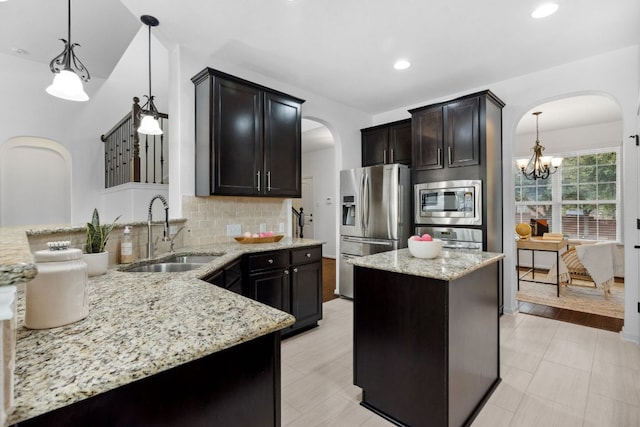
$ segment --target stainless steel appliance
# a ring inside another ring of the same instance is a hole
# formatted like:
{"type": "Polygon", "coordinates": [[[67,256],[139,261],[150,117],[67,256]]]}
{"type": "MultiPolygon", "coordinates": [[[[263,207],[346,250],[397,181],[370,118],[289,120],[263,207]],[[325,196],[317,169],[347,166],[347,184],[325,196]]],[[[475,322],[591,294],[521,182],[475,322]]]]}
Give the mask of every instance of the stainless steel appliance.
{"type": "Polygon", "coordinates": [[[468,249],[482,251],[483,243],[483,231],[480,229],[471,228],[418,226],[416,229],[416,235],[430,234],[434,238],[441,239],[443,242],[443,248],[452,249],[468,249]]]}
{"type": "Polygon", "coordinates": [[[339,291],[342,296],[353,298],[353,265],[346,263],[347,259],[406,247],[408,238],[411,232],[410,209],[410,170],[406,165],[391,164],[340,171],[340,182],[341,220],[340,228],[341,238],[339,260],[339,291]]]}
{"type": "Polygon", "coordinates": [[[455,180],[415,184],[414,190],[414,219],[416,224],[459,225],[471,225],[478,226],[482,225],[482,180],[455,180]]]}

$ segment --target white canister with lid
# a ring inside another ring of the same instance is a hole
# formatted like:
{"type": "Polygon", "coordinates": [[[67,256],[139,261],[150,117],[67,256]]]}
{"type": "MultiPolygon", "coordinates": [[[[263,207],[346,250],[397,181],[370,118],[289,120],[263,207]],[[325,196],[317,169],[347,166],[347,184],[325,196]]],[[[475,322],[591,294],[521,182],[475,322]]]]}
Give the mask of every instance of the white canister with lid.
{"type": "Polygon", "coordinates": [[[34,279],[26,284],[25,327],[32,329],[43,329],[61,326],[75,322],[85,318],[88,314],[88,304],[87,285],[88,281],[87,266],[83,259],[81,249],[66,249],[36,251],[34,255],[37,265],[38,274],[34,279]]]}

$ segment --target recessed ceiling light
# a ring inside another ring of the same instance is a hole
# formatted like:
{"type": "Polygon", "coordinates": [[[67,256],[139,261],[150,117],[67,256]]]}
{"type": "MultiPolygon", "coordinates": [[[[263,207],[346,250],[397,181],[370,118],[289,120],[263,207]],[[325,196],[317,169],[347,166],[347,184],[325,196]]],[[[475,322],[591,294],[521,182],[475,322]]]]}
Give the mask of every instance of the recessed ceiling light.
{"type": "Polygon", "coordinates": [[[556,12],[559,7],[557,3],[549,2],[541,5],[536,8],[531,14],[532,17],[537,19],[546,17],[556,12]]]}
{"type": "Polygon", "coordinates": [[[412,64],[408,61],[403,59],[395,62],[394,67],[397,70],[404,70],[410,67],[411,65],[412,64]]]}
{"type": "MultiPolygon", "coordinates": [[[[20,48],[14,47],[10,49],[12,50],[11,51],[18,55],[26,55],[29,53],[25,50],[20,48]]],[[[3,1],[5,0],[0,0],[0,2],[3,1]]]]}

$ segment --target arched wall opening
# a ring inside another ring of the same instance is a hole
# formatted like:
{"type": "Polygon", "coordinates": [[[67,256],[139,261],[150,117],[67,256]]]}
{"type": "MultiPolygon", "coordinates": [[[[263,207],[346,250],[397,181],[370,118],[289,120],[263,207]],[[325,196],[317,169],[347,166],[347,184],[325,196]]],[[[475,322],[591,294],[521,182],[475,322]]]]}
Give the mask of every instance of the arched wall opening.
{"type": "Polygon", "coordinates": [[[16,137],[10,139],[0,146],[0,227],[6,227],[24,225],[57,224],[69,224],[71,220],[71,154],[62,144],[48,139],[35,137],[16,137]]]}

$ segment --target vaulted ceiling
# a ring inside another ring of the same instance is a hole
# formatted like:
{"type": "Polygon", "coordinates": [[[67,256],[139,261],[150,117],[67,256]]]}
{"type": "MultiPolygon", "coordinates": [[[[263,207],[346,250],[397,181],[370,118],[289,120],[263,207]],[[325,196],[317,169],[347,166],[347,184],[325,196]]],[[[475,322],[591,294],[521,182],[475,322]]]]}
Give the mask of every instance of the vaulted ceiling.
{"type": "MultiPolygon", "coordinates": [[[[374,114],[477,87],[572,61],[640,43],[640,0],[582,0],[578,1],[556,0],[560,7],[557,13],[545,19],[535,20],[529,15],[539,0],[432,1],[418,0],[191,0],[169,1],[145,0],[72,1],[72,41],[82,44],[77,53],[93,75],[106,78],[142,24],[137,17],[149,13],[159,19],[161,25],[153,31],[167,47],[178,44],[208,56],[308,90],[347,105],[374,114]],[[410,60],[413,66],[403,71],[394,70],[392,65],[399,57],[410,60]]],[[[58,39],[67,37],[67,2],[63,0],[11,0],[0,3],[0,53],[14,55],[16,49],[25,50],[24,57],[47,64],[64,47],[58,39]]]]}

